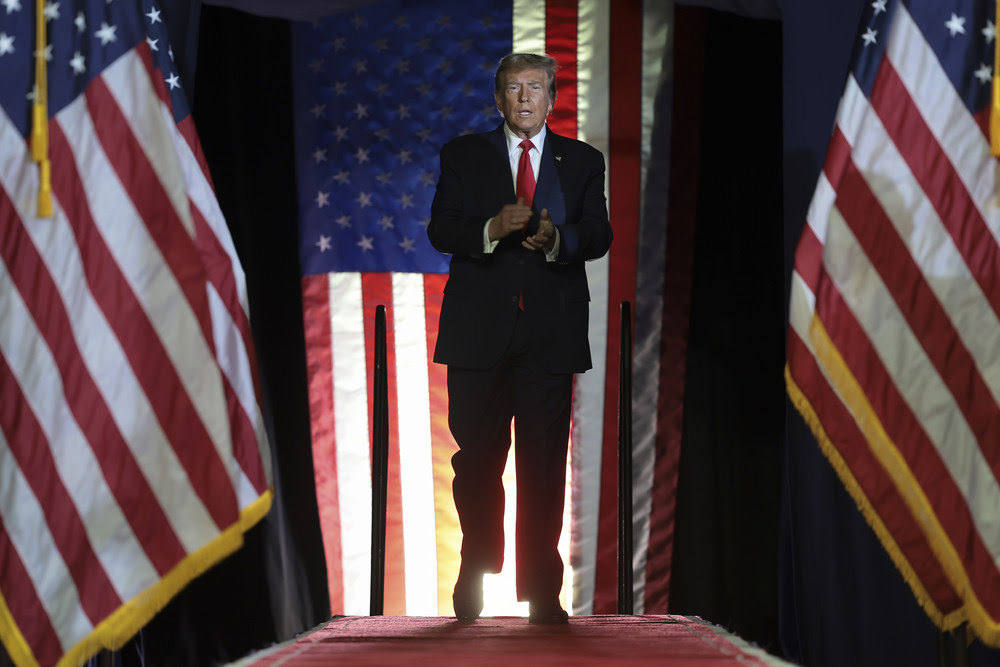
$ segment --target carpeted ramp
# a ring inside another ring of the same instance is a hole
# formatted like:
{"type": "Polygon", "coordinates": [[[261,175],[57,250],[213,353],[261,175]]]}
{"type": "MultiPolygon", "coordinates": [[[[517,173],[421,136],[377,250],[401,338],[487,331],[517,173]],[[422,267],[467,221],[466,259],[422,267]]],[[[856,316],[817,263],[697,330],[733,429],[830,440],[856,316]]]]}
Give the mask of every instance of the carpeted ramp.
{"type": "Polygon", "coordinates": [[[241,660],[232,667],[291,667],[323,665],[483,665],[642,665],[710,667],[791,665],[698,618],[672,615],[628,616],[571,616],[569,626],[534,626],[521,617],[482,618],[473,623],[461,623],[450,617],[338,616],[295,639],[241,660]]]}

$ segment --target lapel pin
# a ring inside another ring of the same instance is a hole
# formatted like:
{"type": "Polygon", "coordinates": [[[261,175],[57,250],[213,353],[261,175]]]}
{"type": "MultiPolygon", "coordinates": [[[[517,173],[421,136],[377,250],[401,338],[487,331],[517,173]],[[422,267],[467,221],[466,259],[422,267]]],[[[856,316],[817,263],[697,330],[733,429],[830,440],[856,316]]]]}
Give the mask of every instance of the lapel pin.
{"type": "Polygon", "coordinates": [[[561,155],[557,155],[556,154],[555,159],[557,162],[561,162],[562,158],[562,156],[561,155]]]}

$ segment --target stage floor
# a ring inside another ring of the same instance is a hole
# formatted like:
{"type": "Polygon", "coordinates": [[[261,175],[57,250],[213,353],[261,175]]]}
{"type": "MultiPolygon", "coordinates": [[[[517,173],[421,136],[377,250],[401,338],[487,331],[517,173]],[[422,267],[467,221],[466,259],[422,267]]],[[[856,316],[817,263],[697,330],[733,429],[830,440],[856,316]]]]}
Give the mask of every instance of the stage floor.
{"type": "Polygon", "coordinates": [[[294,639],[233,663],[230,667],[294,667],[306,665],[656,665],[667,667],[789,666],[793,664],[770,655],[721,628],[696,617],[672,615],[628,616],[572,616],[568,626],[535,626],[522,617],[486,617],[471,623],[458,622],[452,617],[337,616],[294,639]]]}

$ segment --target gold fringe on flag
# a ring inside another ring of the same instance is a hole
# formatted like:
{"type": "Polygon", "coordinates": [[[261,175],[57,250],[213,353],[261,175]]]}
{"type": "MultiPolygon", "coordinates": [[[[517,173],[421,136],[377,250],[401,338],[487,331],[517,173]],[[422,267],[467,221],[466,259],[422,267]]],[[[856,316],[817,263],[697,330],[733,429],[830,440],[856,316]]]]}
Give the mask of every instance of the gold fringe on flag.
{"type": "MultiPolygon", "coordinates": [[[[992,100],[990,118],[990,137],[991,155],[1000,157],[1000,70],[1000,42],[994,36],[994,60],[992,84],[992,100]]],[[[1000,25],[1000,0],[997,0],[994,19],[994,25],[1000,25]]]]}
{"type": "Polygon", "coordinates": [[[39,187],[37,213],[37,217],[51,217],[53,213],[51,193],[51,169],[48,154],[48,133],[46,51],[46,39],[45,0],[36,0],[36,37],[34,98],[32,113],[31,147],[33,160],[39,164],[39,187]]]}

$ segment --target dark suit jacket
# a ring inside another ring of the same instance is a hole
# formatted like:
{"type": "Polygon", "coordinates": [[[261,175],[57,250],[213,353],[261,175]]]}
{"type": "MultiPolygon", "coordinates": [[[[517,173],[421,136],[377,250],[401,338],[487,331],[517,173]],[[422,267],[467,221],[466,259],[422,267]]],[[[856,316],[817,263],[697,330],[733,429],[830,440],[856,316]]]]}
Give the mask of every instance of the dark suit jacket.
{"type": "Polygon", "coordinates": [[[547,209],[561,236],[558,261],[549,263],[541,251],[531,252],[521,246],[521,237],[515,234],[503,239],[493,253],[483,254],[483,227],[488,219],[496,215],[505,204],[515,203],[515,194],[503,125],[490,132],[460,137],[446,144],[440,152],[441,170],[427,233],[434,248],[451,255],[450,274],[444,293],[434,362],[472,369],[484,369],[496,364],[504,353],[516,320],[518,295],[523,292],[524,316],[528,319],[539,360],[545,369],[556,374],[587,371],[592,365],[588,338],[589,294],[584,262],[607,254],[612,238],[604,191],[605,167],[603,155],[588,144],[547,131],[533,203],[535,215],[529,224],[529,234],[535,231],[541,209],[547,209]]]}

